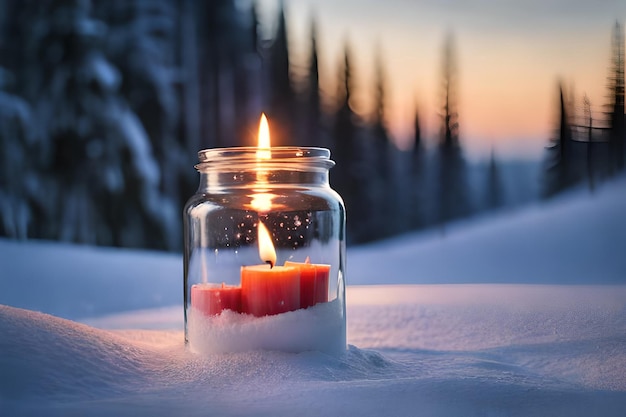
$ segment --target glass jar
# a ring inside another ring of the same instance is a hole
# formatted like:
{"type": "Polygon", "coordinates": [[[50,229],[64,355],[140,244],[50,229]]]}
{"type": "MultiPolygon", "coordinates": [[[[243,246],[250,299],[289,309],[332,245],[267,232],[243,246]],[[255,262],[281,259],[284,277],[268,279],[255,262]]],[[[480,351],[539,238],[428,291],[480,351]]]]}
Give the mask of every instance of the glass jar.
{"type": "Polygon", "coordinates": [[[200,186],[184,207],[184,289],[185,341],[193,351],[205,353],[233,352],[263,349],[296,352],[315,350],[331,353],[342,353],[346,348],[345,261],[345,210],[341,197],[329,186],[329,170],[334,164],[327,149],[306,147],[278,147],[262,150],[252,147],[201,150],[199,155],[200,186]]]}

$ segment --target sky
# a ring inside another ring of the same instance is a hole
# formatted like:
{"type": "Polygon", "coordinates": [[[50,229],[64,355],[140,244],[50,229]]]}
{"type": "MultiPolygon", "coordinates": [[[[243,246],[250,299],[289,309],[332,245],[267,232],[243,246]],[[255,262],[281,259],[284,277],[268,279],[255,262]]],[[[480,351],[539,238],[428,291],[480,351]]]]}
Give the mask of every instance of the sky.
{"type": "MultiPolygon", "coordinates": [[[[357,112],[364,114],[371,112],[374,84],[372,80],[377,53],[381,57],[387,80],[387,125],[398,145],[404,148],[411,147],[414,116],[417,108],[427,141],[433,142],[439,129],[440,88],[443,44],[449,33],[453,36],[458,70],[458,106],[461,140],[467,156],[479,158],[489,154],[492,148],[501,156],[536,158],[541,156],[556,127],[559,79],[574,93],[575,102],[580,108],[584,93],[591,99],[592,112],[599,116],[607,99],[606,87],[611,48],[611,32],[617,20],[623,25],[626,18],[626,1],[534,0],[447,0],[434,2],[421,0],[284,0],[293,66],[296,71],[306,63],[312,18],[317,22],[321,85],[324,93],[329,96],[336,91],[335,83],[346,43],[350,46],[355,70],[357,112]]],[[[261,23],[265,31],[272,31],[280,0],[258,0],[261,23]]]]}

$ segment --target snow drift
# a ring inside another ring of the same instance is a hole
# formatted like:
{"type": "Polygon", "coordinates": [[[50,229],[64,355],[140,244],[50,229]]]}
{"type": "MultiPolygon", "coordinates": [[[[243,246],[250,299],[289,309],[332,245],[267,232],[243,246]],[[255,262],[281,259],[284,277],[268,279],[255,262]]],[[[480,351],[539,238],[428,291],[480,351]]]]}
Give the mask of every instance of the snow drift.
{"type": "Polygon", "coordinates": [[[621,177],[615,181],[605,184],[593,194],[585,190],[575,190],[539,205],[535,205],[514,213],[502,212],[495,216],[449,225],[445,228],[424,233],[418,233],[351,249],[348,255],[348,282],[363,284],[415,283],[539,283],[543,284],[626,283],[626,257],[623,252],[626,245],[626,177],[621,177]]]}
{"type": "MultiPolygon", "coordinates": [[[[102,330],[46,315],[5,306],[0,308],[0,375],[0,406],[12,415],[182,415],[305,415],[526,415],[586,415],[621,416],[626,402],[626,286],[603,286],[452,285],[448,286],[349,287],[349,342],[356,344],[337,357],[316,352],[296,354],[265,351],[202,356],[184,350],[181,331],[102,330]]],[[[126,313],[130,323],[134,313],[126,313]]],[[[106,327],[106,318],[98,324],[106,327]]]]}
{"type": "Polygon", "coordinates": [[[263,351],[198,356],[185,349],[182,334],[182,260],[176,255],[37,242],[0,241],[0,305],[0,358],[0,411],[2,415],[33,416],[99,415],[204,416],[424,415],[429,416],[515,415],[622,416],[626,405],[626,269],[623,250],[625,245],[626,180],[622,178],[589,197],[573,194],[507,217],[450,226],[443,237],[436,232],[405,237],[349,250],[348,283],[412,284],[347,286],[348,341],[350,346],[345,353],[336,356],[315,352],[297,354],[263,351]],[[81,323],[15,307],[29,308],[76,320],[81,323]],[[448,285],[414,285],[438,281],[448,285]],[[484,281],[490,284],[453,284],[484,281]]]}

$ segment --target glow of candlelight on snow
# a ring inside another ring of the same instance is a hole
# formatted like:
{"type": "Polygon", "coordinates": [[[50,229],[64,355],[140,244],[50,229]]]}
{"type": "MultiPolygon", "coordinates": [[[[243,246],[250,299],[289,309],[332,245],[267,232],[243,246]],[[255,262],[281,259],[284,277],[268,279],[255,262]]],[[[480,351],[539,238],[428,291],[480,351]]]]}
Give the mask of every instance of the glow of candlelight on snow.
{"type": "MultiPolygon", "coordinates": [[[[260,121],[258,135],[257,150],[256,155],[257,161],[271,159],[271,144],[268,120],[263,112],[260,121]]],[[[256,211],[264,213],[270,211],[272,207],[272,199],[273,195],[268,193],[262,192],[264,193],[256,193],[252,195],[251,205],[256,211]]],[[[261,187],[257,191],[263,191],[263,187],[267,186],[267,172],[259,170],[257,173],[257,182],[261,187]]]]}
{"type": "Polygon", "coordinates": [[[259,255],[262,261],[269,264],[272,269],[276,262],[276,252],[269,232],[262,222],[258,221],[258,233],[259,255]]]}

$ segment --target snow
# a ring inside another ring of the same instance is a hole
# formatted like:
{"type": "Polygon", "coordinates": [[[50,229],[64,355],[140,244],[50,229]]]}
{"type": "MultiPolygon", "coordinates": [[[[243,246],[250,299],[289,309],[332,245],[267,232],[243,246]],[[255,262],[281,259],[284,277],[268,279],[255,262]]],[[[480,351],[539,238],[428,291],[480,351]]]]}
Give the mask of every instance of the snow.
{"type": "Polygon", "coordinates": [[[93,54],[88,61],[90,68],[88,71],[98,82],[98,84],[102,86],[105,91],[113,91],[117,90],[121,80],[120,79],[121,77],[118,70],[102,56],[99,54],[93,54]]]}
{"type": "Polygon", "coordinates": [[[621,415],[626,401],[626,310],[626,288],[622,286],[499,286],[483,285],[419,286],[402,287],[386,286],[349,287],[349,341],[354,344],[344,355],[337,356],[314,352],[295,354],[266,351],[202,356],[184,350],[181,330],[111,332],[39,313],[7,307],[0,308],[0,371],[0,404],[13,415],[70,415],[88,411],[90,415],[361,415],[621,415]]]}
{"type": "Polygon", "coordinates": [[[311,416],[324,415],[527,416],[531,415],[622,416],[626,405],[626,273],[623,258],[626,236],[622,218],[626,204],[626,178],[622,178],[589,195],[580,191],[518,213],[502,213],[494,220],[484,219],[448,227],[443,236],[438,230],[348,250],[347,329],[349,348],[343,353],[258,351],[199,355],[184,347],[182,325],[182,262],[179,256],[137,251],[97,248],[51,243],[0,240],[0,305],[0,381],[0,414],[23,416],[103,415],[130,416],[208,415],[311,416]]]}
{"type": "Polygon", "coordinates": [[[201,353],[216,353],[239,352],[258,350],[277,350],[294,353],[311,350],[334,354],[338,354],[345,350],[346,343],[343,306],[338,299],[305,309],[301,309],[281,314],[259,318],[226,310],[219,316],[207,318],[204,313],[193,308],[189,312],[188,324],[189,334],[189,346],[191,350],[201,353]]]}
{"type": "Polygon", "coordinates": [[[146,183],[153,186],[159,183],[160,175],[159,168],[152,156],[152,150],[150,140],[143,128],[141,122],[137,116],[127,109],[123,109],[116,115],[118,119],[120,130],[119,134],[124,136],[124,143],[128,145],[130,153],[132,157],[133,166],[138,176],[143,179],[146,183]]]}
{"type": "Polygon", "coordinates": [[[0,303],[22,308],[42,311],[65,318],[75,319],[124,311],[178,304],[182,306],[182,260],[178,255],[64,244],[54,244],[32,241],[19,242],[0,239],[0,303]]]}
{"type": "Polygon", "coordinates": [[[593,283],[626,283],[626,257],[623,252],[626,245],[626,200],[625,196],[626,179],[622,177],[613,183],[606,184],[594,194],[579,190],[541,204],[537,204],[518,213],[501,212],[495,217],[462,223],[420,234],[411,234],[392,240],[355,248],[349,252],[349,282],[363,284],[410,283],[565,283],[570,284],[593,283]]]}

